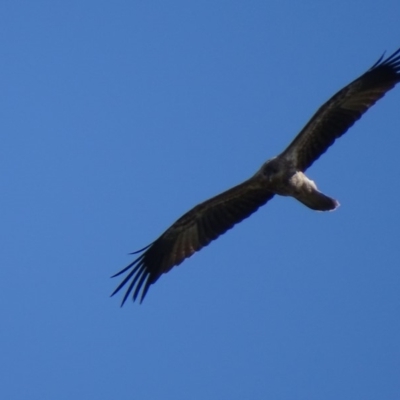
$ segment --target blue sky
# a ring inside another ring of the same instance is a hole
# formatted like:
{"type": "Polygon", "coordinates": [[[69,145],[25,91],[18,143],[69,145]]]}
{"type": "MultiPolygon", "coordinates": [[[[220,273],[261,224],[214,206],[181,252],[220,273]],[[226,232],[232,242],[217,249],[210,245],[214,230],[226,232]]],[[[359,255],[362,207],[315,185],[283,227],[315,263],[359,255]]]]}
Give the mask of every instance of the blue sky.
{"type": "Polygon", "coordinates": [[[400,399],[400,285],[399,206],[400,86],[378,103],[307,172],[323,192],[339,200],[342,206],[335,213],[315,213],[290,198],[275,198],[268,205],[161,279],[151,288],[142,306],[129,302],[121,309],[119,296],[108,298],[120,280],[109,277],[134,259],[126,254],[149,244],[190,207],[248,178],[268,159],[284,149],[324,101],[371,66],[385,50],[390,53],[400,47],[400,2],[391,0],[379,5],[376,1],[299,2],[295,1],[116,1],[2,1],[0,7],[1,196],[0,343],[1,399],[174,399],[342,399],[400,399]]]}

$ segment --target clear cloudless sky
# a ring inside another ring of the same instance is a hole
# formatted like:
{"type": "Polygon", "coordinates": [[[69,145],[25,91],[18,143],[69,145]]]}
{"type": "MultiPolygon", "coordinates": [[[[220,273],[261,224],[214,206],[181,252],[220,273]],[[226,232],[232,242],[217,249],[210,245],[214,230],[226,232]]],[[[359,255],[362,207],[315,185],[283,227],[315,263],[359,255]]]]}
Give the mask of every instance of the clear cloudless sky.
{"type": "Polygon", "coordinates": [[[400,86],[386,95],[307,172],[323,192],[339,200],[342,207],[331,213],[315,213],[290,198],[279,197],[159,280],[141,305],[129,301],[120,309],[121,295],[109,297],[121,278],[109,278],[133,259],[129,253],[149,244],[190,207],[250,177],[264,161],[282,151],[324,101],[369,68],[385,50],[389,54],[400,47],[400,1],[221,1],[13,1],[0,2],[0,214],[0,319],[0,398],[10,400],[132,399],[149,400],[244,400],[251,399],[400,400],[400,86]]]}

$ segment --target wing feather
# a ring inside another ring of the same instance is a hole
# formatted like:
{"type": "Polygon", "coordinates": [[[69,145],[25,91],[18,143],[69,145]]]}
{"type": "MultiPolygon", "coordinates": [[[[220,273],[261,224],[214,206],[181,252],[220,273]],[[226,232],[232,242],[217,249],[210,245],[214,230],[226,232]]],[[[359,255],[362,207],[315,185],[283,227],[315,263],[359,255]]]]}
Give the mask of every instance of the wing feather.
{"type": "Polygon", "coordinates": [[[264,182],[256,176],[198,205],[182,216],[153,243],[136,253],[142,252],[133,262],[113,276],[117,276],[129,271],[125,277],[112,294],[113,295],[120,291],[124,286],[128,285],[122,301],[121,307],[132,293],[133,301],[138,297],[141,289],[141,301],[143,300],[151,284],[155,283],[162,274],[167,272],[204,247],[238,223],[249,216],[273,197],[273,193],[268,191],[264,182]]]}
{"type": "Polygon", "coordinates": [[[385,60],[381,57],[368,71],[338,92],[320,108],[293,141],[281,155],[292,162],[299,170],[304,171],[315,161],[340,137],[373,105],[398,83],[400,82],[400,48],[385,60]]]}

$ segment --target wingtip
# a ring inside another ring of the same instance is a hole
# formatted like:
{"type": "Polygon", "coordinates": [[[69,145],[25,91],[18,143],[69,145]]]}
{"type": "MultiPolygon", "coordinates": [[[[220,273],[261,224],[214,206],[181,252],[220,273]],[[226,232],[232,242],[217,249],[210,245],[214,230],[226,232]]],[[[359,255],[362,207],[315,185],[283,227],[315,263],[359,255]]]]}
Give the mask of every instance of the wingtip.
{"type": "Polygon", "coordinates": [[[129,255],[138,254],[144,251],[145,250],[146,250],[151,246],[152,246],[153,243],[150,243],[150,244],[139,250],[129,253],[128,253],[129,255]]]}
{"type": "Polygon", "coordinates": [[[373,65],[370,69],[369,71],[370,71],[377,67],[385,65],[388,66],[393,64],[391,63],[397,64],[397,63],[399,60],[400,52],[400,48],[399,48],[395,51],[385,59],[386,51],[384,51],[382,55],[373,65]]]}
{"type": "Polygon", "coordinates": [[[371,70],[378,66],[382,61],[383,60],[386,53],[386,50],[385,50],[378,60],[370,67],[370,71],[371,70]]]}

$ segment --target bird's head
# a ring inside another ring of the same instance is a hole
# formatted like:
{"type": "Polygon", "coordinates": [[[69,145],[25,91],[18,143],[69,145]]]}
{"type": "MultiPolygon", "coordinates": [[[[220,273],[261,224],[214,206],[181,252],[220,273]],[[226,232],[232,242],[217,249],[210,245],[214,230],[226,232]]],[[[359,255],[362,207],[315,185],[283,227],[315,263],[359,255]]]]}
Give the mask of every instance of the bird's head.
{"type": "Polygon", "coordinates": [[[279,192],[281,186],[286,186],[291,176],[295,173],[294,169],[288,161],[280,157],[276,157],[271,159],[264,163],[259,172],[266,181],[275,189],[279,192]]]}
{"type": "Polygon", "coordinates": [[[276,157],[265,162],[261,168],[261,171],[264,177],[268,179],[268,181],[281,180],[286,170],[285,166],[281,159],[280,159],[276,157]]]}

